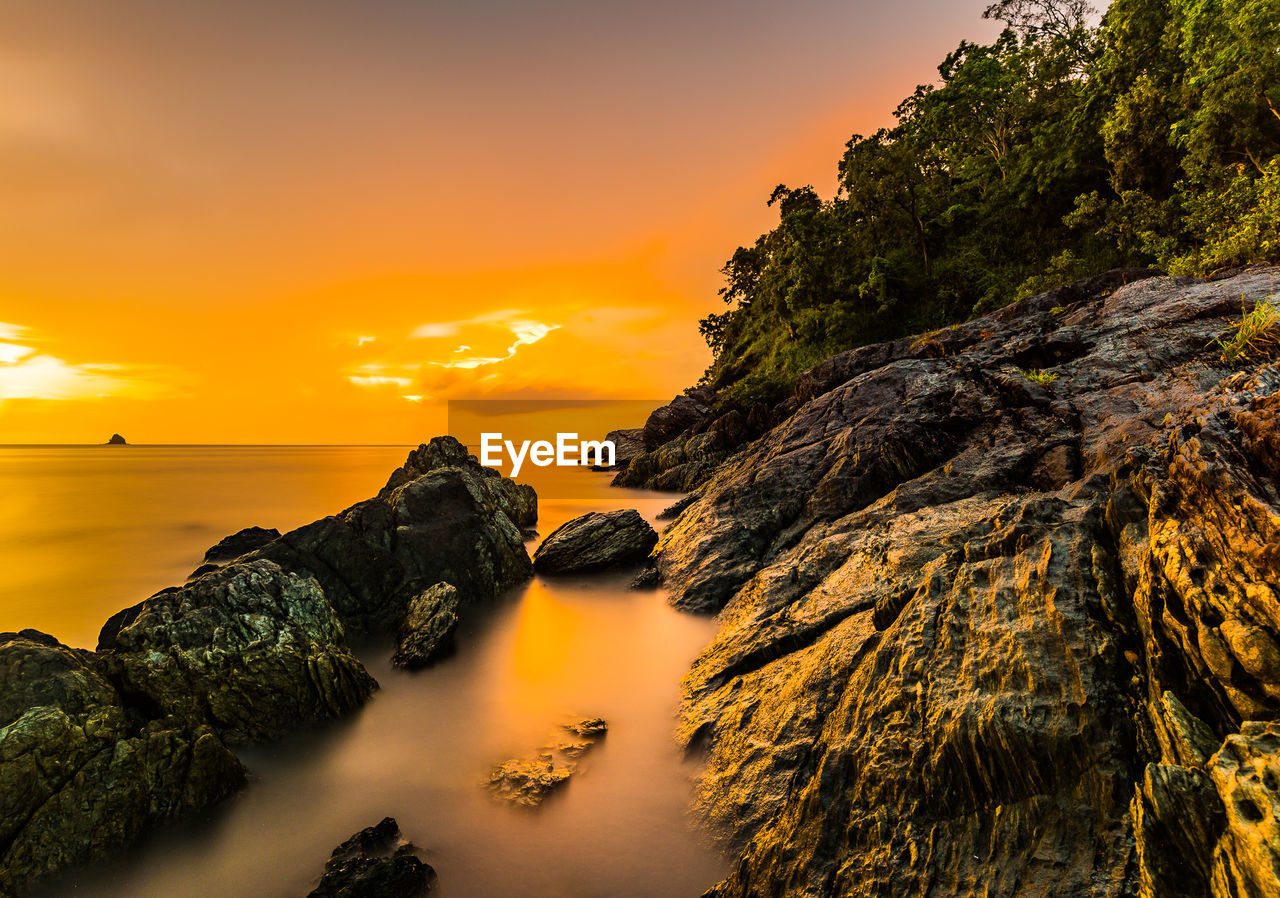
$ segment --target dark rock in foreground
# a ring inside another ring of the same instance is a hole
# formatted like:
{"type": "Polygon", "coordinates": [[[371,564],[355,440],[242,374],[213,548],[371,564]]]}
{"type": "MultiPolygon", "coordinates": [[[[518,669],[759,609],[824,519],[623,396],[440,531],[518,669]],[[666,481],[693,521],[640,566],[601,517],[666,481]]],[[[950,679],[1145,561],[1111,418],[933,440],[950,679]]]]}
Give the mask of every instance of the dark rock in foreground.
{"type": "Polygon", "coordinates": [[[0,894],[10,894],[41,877],[68,866],[105,857],[131,843],[145,828],[209,805],[236,791],[244,782],[246,772],[211,729],[160,715],[150,703],[119,692],[99,670],[93,653],[72,649],[35,630],[0,634],[0,894]]]}
{"type": "Polygon", "coordinates": [[[686,679],[680,737],[709,751],[699,806],[730,833],[738,863],[711,896],[1162,896],[1280,896],[1280,727],[1280,670],[1280,366],[1226,367],[1213,344],[1251,304],[1274,294],[1278,271],[1271,268],[1212,283],[1159,277],[1106,291],[1055,292],[922,338],[862,348],[827,361],[802,378],[773,429],[723,462],[664,534],[655,555],[679,607],[720,612],[723,627],[686,679]]]}
{"type": "Polygon", "coordinates": [[[397,628],[397,648],[391,660],[395,666],[410,669],[425,667],[452,650],[454,633],[458,624],[459,599],[457,590],[449,584],[443,582],[434,585],[410,601],[404,616],[397,628]]]}
{"type": "Polygon", "coordinates": [[[426,893],[436,878],[435,870],[416,856],[417,849],[401,837],[398,825],[394,818],[386,817],[378,825],[360,831],[335,848],[325,867],[325,871],[316,889],[309,893],[308,898],[415,898],[426,893]]]}
{"type": "Polygon", "coordinates": [[[567,522],[549,535],[535,551],[533,562],[535,569],[542,573],[568,573],[598,571],[644,560],[658,541],[657,533],[635,509],[602,513],[593,512],[567,522]]]}
{"type": "Polygon", "coordinates": [[[98,648],[100,663],[120,687],[160,711],[195,726],[206,722],[233,744],[277,737],[305,722],[339,717],[359,707],[378,685],[348,649],[342,625],[314,578],[284,572],[272,562],[258,560],[233,563],[178,589],[169,589],[113,617],[101,632],[98,648]]]}

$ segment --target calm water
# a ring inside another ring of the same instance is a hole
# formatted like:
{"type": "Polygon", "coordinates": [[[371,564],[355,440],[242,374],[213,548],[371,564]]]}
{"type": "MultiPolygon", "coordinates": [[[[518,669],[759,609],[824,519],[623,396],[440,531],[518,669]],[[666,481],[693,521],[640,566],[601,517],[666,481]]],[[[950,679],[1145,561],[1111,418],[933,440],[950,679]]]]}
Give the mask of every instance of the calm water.
{"type": "MultiPolygon", "coordinates": [[[[361,645],[357,650],[383,687],[366,708],[343,722],[241,753],[255,778],[249,788],[202,819],[190,819],[154,836],[119,860],[81,870],[46,893],[100,896],[301,896],[313,886],[331,847],[358,829],[393,815],[441,876],[433,894],[448,896],[694,896],[724,876],[728,866],[687,815],[697,763],[684,758],[671,739],[680,678],[715,630],[712,622],[671,611],[661,594],[628,592],[628,575],[535,581],[463,623],[457,655],[427,671],[408,674],[390,669],[388,645],[361,645]],[[494,802],[482,785],[492,764],[530,754],[563,736],[557,726],[572,716],[598,716],[610,723],[608,738],[584,757],[568,786],[534,811],[494,802]]],[[[408,450],[382,447],[0,448],[0,630],[35,625],[73,644],[93,646],[100,623],[115,610],[185,578],[211,543],[250,524],[288,529],[375,493],[408,450]]],[[[652,519],[673,497],[607,487],[607,474],[537,471],[542,534],[583,512],[633,506],[652,519]]]]}

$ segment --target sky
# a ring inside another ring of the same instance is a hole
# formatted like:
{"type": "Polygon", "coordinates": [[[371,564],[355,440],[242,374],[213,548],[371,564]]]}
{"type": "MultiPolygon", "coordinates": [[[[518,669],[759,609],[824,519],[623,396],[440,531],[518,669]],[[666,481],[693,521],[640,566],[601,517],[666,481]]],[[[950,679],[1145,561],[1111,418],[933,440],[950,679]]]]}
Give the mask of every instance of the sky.
{"type": "Polygon", "coordinates": [[[417,443],[440,431],[445,399],[667,399],[695,381],[710,360],[696,321],[723,306],[717,295],[722,262],[777,220],[764,201],[779,182],[833,194],[837,162],[849,137],[892,123],[892,111],[960,40],[990,40],[999,27],[980,18],[987,0],[696,0],[507,2],[503,0],[265,0],[174,3],[170,0],[0,0],[0,443],[103,443],[114,431],[140,443],[417,443]]]}

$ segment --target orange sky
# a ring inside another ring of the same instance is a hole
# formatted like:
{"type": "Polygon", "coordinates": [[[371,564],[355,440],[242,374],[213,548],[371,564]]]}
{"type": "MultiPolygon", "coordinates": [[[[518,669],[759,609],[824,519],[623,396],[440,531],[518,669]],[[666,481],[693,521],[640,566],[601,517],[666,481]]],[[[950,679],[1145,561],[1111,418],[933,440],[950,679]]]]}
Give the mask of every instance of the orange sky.
{"type": "Polygon", "coordinates": [[[985,0],[801,0],[792,3],[698,2],[343,0],[193,3],[82,0],[0,1],[0,353],[0,442],[102,442],[116,430],[135,442],[418,442],[441,429],[440,400],[494,396],[664,398],[695,380],[709,360],[695,322],[718,307],[719,267],[735,246],[752,241],[775,217],[763,202],[778,182],[833,191],[836,162],[849,135],[890,123],[890,112],[960,39],[990,39],[996,28],[979,18],[985,0]]]}

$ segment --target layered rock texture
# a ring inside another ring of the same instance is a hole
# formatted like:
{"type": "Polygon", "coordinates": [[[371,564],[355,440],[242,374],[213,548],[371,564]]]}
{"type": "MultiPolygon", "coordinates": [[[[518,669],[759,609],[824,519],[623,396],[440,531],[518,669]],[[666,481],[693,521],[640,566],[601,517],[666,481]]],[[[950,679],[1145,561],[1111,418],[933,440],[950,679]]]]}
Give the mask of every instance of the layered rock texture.
{"type": "Polygon", "coordinates": [[[988,317],[919,338],[860,349],[829,360],[799,379],[795,397],[767,414],[776,425],[717,464],[655,549],[659,570],[678,607],[721,614],[722,627],[685,682],[681,738],[708,750],[698,803],[725,830],[739,861],[711,896],[1012,896],[1272,896],[1280,893],[1280,692],[1280,372],[1265,360],[1227,366],[1215,344],[1248,307],[1275,294],[1280,272],[1272,268],[1207,282],[1120,273],[1018,303],[988,317]]]}
{"type": "MultiPolygon", "coordinates": [[[[284,535],[254,528],[224,540],[206,556],[212,567],[181,587],[167,589],[107,620],[95,652],[71,649],[34,630],[0,637],[0,896],[62,868],[104,855],[131,842],[148,826],[217,801],[244,784],[245,772],[228,747],[277,737],[301,726],[338,717],[359,708],[378,686],[347,645],[348,632],[387,633],[399,626],[409,665],[427,662],[446,646],[462,610],[530,577],[533,570],[518,527],[536,522],[536,495],[480,465],[452,438],[438,438],[414,451],[378,497],[284,535]]],[[[345,873],[376,884],[392,873],[390,891],[358,894],[393,894],[397,876],[422,873],[408,858],[385,864],[355,857],[345,873]]]]}
{"type": "Polygon", "coordinates": [[[434,869],[419,858],[417,847],[404,839],[395,818],[387,817],[374,826],[368,827],[355,834],[334,849],[316,888],[308,894],[308,898],[416,898],[427,893],[436,877],[434,869]]]}
{"type": "Polygon", "coordinates": [[[610,512],[592,512],[569,521],[554,531],[538,546],[533,559],[534,568],[541,573],[570,573],[599,571],[645,560],[659,539],[657,533],[635,509],[610,512]]]}

